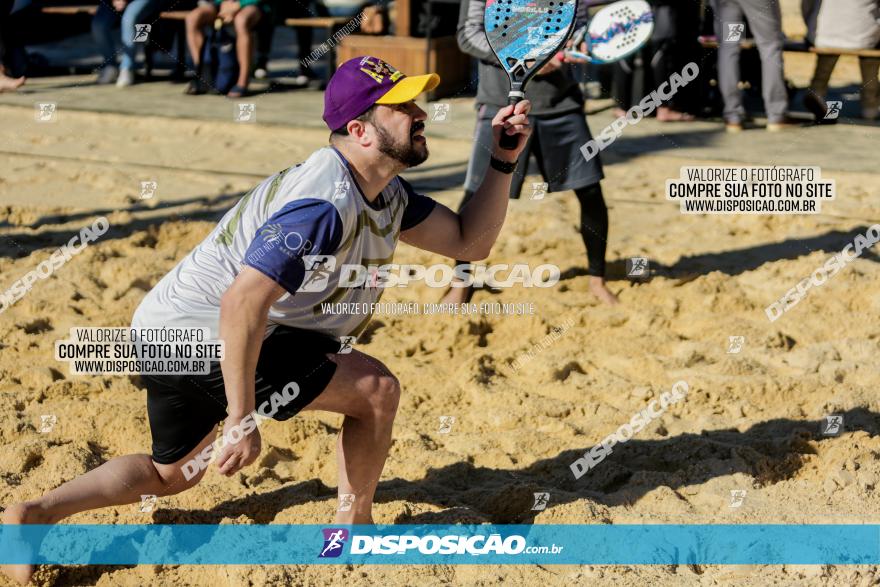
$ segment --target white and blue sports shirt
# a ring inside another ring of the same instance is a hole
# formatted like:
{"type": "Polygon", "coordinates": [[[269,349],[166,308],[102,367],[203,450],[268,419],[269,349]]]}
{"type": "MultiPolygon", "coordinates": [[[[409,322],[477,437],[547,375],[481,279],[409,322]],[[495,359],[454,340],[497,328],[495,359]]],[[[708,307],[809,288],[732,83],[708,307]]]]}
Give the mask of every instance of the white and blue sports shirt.
{"type": "Polygon", "coordinates": [[[304,162],[267,178],[242,198],[199,245],[156,284],[138,306],[131,325],[138,328],[183,327],[209,327],[213,338],[219,338],[220,299],[245,264],[257,269],[288,290],[270,307],[266,336],[279,324],[320,332],[335,337],[359,335],[369,322],[370,315],[322,314],[320,304],[342,302],[373,303],[381,297],[383,288],[338,288],[340,269],[345,264],[376,265],[391,263],[400,232],[411,228],[427,218],[437,203],[432,199],[416,193],[405,180],[396,176],[371,204],[363,195],[345,158],[334,147],[325,147],[315,152],[304,162]],[[318,291],[299,291],[306,272],[303,256],[330,255],[335,256],[336,268],[330,275],[325,289],[318,291]]]}

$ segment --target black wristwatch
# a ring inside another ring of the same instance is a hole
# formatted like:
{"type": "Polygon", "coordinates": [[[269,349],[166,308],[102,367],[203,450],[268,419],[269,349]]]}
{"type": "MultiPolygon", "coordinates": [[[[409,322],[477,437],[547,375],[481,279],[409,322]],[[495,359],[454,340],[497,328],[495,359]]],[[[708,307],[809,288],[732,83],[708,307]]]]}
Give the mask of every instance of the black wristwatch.
{"type": "Polygon", "coordinates": [[[513,173],[517,165],[517,161],[508,162],[498,159],[493,155],[490,159],[490,164],[492,168],[503,173],[508,174],[513,173]]]}

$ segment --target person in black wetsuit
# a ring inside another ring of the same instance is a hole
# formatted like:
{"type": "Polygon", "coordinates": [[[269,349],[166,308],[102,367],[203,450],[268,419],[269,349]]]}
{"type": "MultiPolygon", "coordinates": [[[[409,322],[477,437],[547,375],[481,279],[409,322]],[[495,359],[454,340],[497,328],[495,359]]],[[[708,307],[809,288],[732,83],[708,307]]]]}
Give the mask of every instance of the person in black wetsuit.
{"type": "MultiPolygon", "coordinates": [[[[510,198],[519,198],[530,156],[534,155],[549,192],[573,190],[580,203],[580,232],[587,251],[590,290],[603,301],[610,304],[618,303],[617,297],[605,286],[605,260],[608,232],[608,214],[599,181],[604,177],[599,156],[587,160],[579,149],[592,138],[583,110],[584,98],[568,64],[553,59],[530,81],[525,93],[532,106],[530,120],[533,130],[529,143],[522,153],[511,185],[510,198]]],[[[491,119],[496,111],[507,104],[509,82],[489,46],[484,27],[485,0],[462,1],[457,32],[458,45],[462,51],[479,59],[479,82],[476,100],[478,112],[473,151],[469,161],[464,194],[459,210],[464,208],[481,182],[489,164],[491,140],[491,119]]],[[[473,292],[471,287],[453,287],[444,295],[443,304],[468,302],[473,292]]],[[[578,27],[587,23],[586,3],[580,2],[578,10],[578,27]]]]}

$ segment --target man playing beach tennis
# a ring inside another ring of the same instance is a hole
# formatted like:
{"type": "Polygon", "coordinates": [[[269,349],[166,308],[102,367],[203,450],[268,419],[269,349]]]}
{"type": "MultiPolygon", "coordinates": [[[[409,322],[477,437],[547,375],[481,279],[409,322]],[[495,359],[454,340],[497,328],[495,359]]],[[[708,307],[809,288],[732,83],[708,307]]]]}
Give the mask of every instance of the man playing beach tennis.
{"type": "MultiPolygon", "coordinates": [[[[391,444],[391,434],[400,394],[399,383],[381,362],[347,346],[366,327],[369,315],[322,315],[321,302],[373,303],[381,296],[381,287],[339,288],[340,267],[346,264],[374,265],[390,262],[399,238],[411,245],[452,258],[476,261],[487,257],[505,218],[512,170],[529,134],[527,101],[500,109],[493,122],[494,156],[480,188],[459,214],[416,192],[397,174],[428,159],[424,130],[426,114],[413,100],[439,83],[437,74],[407,77],[379,59],[360,56],[341,65],[327,86],[323,119],[331,130],[330,146],[317,150],[304,162],[264,180],[227,213],[211,233],[148,293],[134,315],[133,327],[207,328],[225,344],[225,358],[206,375],[143,375],[153,444],[152,453],[117,457],[33,501],[13,505],[4,512],[4,523],[55,523],[75,513],[107,506],[140,502],[142,495],[168,496],[197,485],[206,470],[198,456],[215,441],[218,423],[228,430],[248,431],[224,445],[215,461],[220,472],[229,477],[254,461],[261,451],[259,430],[244,423],[256,409],[272,401],[272,418],[284,421],[302,410],[324,410],[345,415],[338,441],[338,492],[355,496],[349,511],[337,511],[336,524],[372,524],[372,499],[391,444]],[[504,151],[497,145],[502,132],[518,136],[517,149],[504,151]]],[[[34,570],[26,564],[4,569],[19,581],[26,582],[34,570]]]]}

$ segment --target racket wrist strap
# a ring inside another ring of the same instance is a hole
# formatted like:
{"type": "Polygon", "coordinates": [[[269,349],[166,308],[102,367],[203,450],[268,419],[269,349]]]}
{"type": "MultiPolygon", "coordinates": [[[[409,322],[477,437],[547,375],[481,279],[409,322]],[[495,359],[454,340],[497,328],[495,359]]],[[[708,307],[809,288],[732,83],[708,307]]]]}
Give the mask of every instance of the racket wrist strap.
{"type": "Polygon", "coordinates": [[[517,161],[510,162],[499,159],[492,155],[490,158],[490,166],[494,169],[502,173],[506,174],[510,174],[514,172],[517,166],[517,161]]]}

